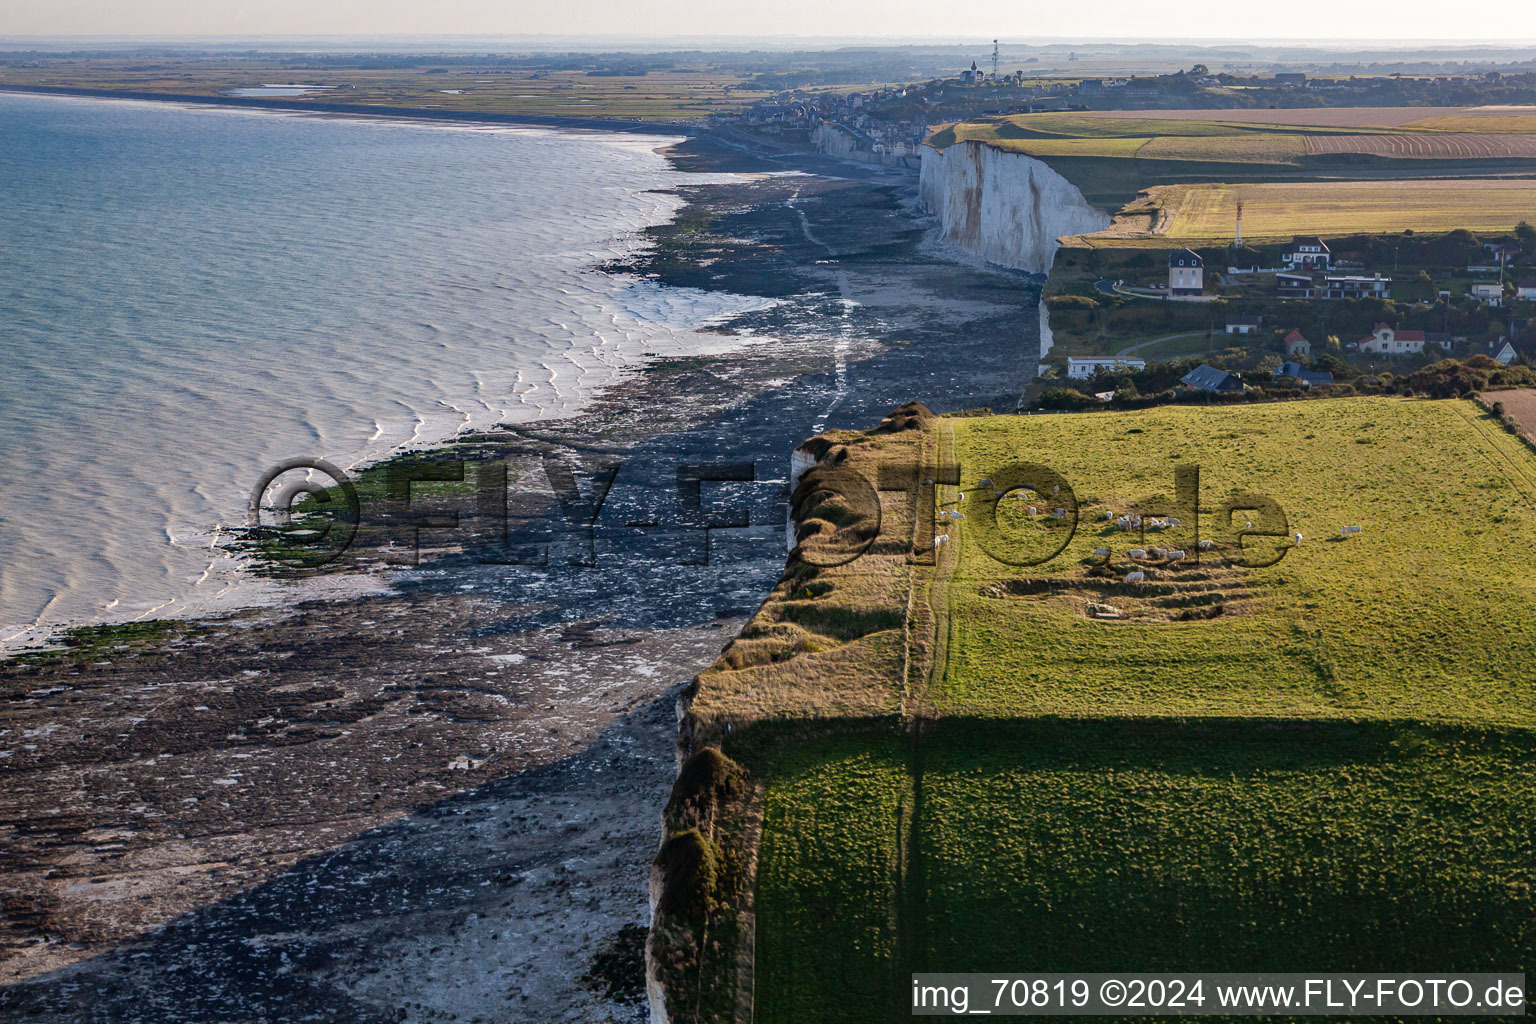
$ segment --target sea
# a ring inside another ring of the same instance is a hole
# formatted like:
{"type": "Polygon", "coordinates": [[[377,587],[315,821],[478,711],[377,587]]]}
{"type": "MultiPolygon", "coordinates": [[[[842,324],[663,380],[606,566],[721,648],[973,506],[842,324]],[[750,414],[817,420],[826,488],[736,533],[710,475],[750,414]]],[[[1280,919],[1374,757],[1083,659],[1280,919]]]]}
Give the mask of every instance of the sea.
{"type": "Polygon", "coordinates": [[[62,625],[204,613],[272,599],[275,584],[251,578],[224,549],[228,528],[245,523],[249,492],[270,465],[297,456],[320,457],[345,468],[470,430],[578,412],[596,392],[657,355],[700,354],[742,344],[702,329],[766,300],[674,288],[598,269],[644,245],[643,229],[671,218],[682,202],[670,189],[713,179],[678,172],[657,152],[676,138],[331,117],[157,103],[0,94],[0,644],[27,643],[62,625]]]}

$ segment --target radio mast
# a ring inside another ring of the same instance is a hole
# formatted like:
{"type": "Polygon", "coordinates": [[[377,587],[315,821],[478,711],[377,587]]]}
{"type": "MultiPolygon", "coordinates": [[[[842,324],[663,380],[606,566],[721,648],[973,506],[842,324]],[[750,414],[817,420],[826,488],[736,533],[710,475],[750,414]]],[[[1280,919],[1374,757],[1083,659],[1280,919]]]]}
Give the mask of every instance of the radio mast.
{"type": "Polygon", "coordinates": [[[994,39],[994,45],[991,58],[992,62],[992,73],[994,82],[997,77],[999,69],[999,55],[998,40],[994,39]]]}
{"type": "Polygon", "coordinates": [[[1234,240],[1232,244],[1232,249],[1241,248],[1243,244],[1242,226],[1243,208],[1243,201],[1239,199],[1236,205],[1236,228],[1234,240]]]}

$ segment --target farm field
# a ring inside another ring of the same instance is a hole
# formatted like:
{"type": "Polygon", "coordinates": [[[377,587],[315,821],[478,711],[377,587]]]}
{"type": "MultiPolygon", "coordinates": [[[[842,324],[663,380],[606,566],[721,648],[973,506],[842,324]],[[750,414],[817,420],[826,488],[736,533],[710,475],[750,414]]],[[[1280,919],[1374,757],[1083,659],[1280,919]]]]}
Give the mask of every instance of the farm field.
{"type": "Polygon", "coordinates": [[[1394,158],[1433,159],[1452,159],[1463,158],[1471,160],[1536,157],[1536,134],[1504,132],[1422,132],[1410,134],[1364,134],[1334,135],[1312,134],[1303,138],[1304,152],[1310,155],[1355,153],[1394,158]]]}
{"type": "Polygon", "coordinates": [[[323,87],[308,95],[281,97],[293,102],[406,107],[504,114],[605,117],[641,120],[696,120],[714,113],[745,107],[763,94],[738,89],[742,76],[702,66],[631,75],[499,65],[475,66],[340,67],[300,66],[269,60],[166,58],[132,62],[82,58],[56,60],[35,67],[15,66],[0,69],[0,81],[6,84],[59,86],[212,96],[225,95],[231,90],[290,83],[323,87]]]}
{"type": "MultiPolygon", "coordinates": [[[[912,567],[913,595],[901,597],[892,559],[798,576],[759,613],[754,635],[771,632],[770,620],[834,622],[842,599],[872,623],[871,597],[902,602],[917,669],[885,654],[865,656],[900,704],[849,703],[850,652],[891,628],[836,649],[812,647],[768,665],[731,670],[732,652],[700,680],[706,720],[736,717],[722,747],[756,780],[762,812],[756,881],[752,1020],[767,1022],[905,1020],[906,976],[913,971],[1528,969],[1536,965],[1536,841],[1527,810],[1536,794],[1536,623],[1528,613],[1536,594],[1524,554],[1536,548],[1536,455],[1473,401],[1357,397],[1288,403],[1078,414],[958,417],[928,423],[939,460],[959,463],[958,484],[938,488],[940,508],[965,510],[932,568],[912,567]],[[1140,507],[1181,513],[1175,469],[1199,466],[1199,498],[1178,527],[1143,539],[1100,518],[1140,507]],[[1047,514],[1030,515],[1005,467],[1019,461],[1049,466],[1065,487],[1032,500],[1082,509],[1075,532],[1047,514]],[[1164,543],[1198,551],[1198,538],[1215,542],[1197,566],[1149,569],[1145,585],[1123,584],[1129,547],[1164,543]],[[821,727],[794,726],[776,707],[825,708],[821,727]],[[1283,550],[1277,564],[1251,569],[1225,562],[1283,550]],[[1273,536],[1239,538],[1248,516],[1273,536]],[[755,700],[763,683],[781,690],[772,707],[755,700]],[[1094,569],[1096,547],[1112,549],[1110,571],[1094,569]],[[1361,525],[1360,537],[1334,541],[1340,525],[1361,525]],[[793,682],[827,696],[791,697],[793,682]]],[[[881,465],[883,444],[928,451],[908,429],[894,437],[844,437],[851,465],[881,465]]]]}
{"type": "MultiPolygon", "coordinates": [[[[1049,113],[995,116],[937,127],[926,142],[937,149],[969,140],[1043,160],[1077,186],[1091,203],[1112,208],[1134,202],[1137,194],[1152,187],[1243,182],[1391,181],[1400,190],[1402,178],[1456,180],[1529,174],[1530,161],[1536,157],[1536,113],[1530,108],[1313,108],[1297,110],[1149,111],[1049,113]]],[[[1510,227],[1530,211],[1507,218],[1508,209],[1495,198],[1492,209],[1472,208],[1479,225],[1418,214],[1419,224],[1365,219],[1358,230],[1457,227],[1510,227]]],[[[1276,237],[1309,230],[1330,230],[1332,223],[1275,227],[1276,237]]],[[[1328,205],[1326,192],[1307,197],[1312,204],[1328,205]]],[[[1352,193],[1340,198],[1337,205],[1369,197],[1352,193]]],[[[1492,197],[1456,196],[1457,204],[1492,197]]],[[[1343,210],[1331,214],[1334,222],[1347,223],[1343,210]]],[[[1230,237],[1231,219],[1226,220],[1221,237],[1230,237]]]]}
{"type": "MultiPolygon", "coordinates": [[[[1242,120],[1247,122],[1280,125],[1341,127],[1400,127],[1424,124],[1435,126],[1443,119],[1477,118],[1500,124],[1504,119],[1536,118],[1536,107],[1527,106],[1479,107],[1351,107],[1268,109],[1167,109],[1134,111],[1134,118],[1152,120],[1222,121],[1242,120]]],[[[1092,118],[1117,118],[1125,116],[1124,112],[1104,111],[1074,112],[1073,117],[1092,118]]],[[[1488,130],[1453,126],[1452,130],[1488,130]]]]}
{"type": "Polygon", "coordinates": [[[1483,404],[1491,408],[1495,402],[1500,404],[1509,418],[1526,438],[1536,445],[1536,389],[1515,389],[1504,391],[1483,393],[1479,397],[1483,404]]]}
{"type": "Polygon", "coordinates": [[[1144,241],[1164,247],[1173,239],[1189,244],[1232,239],[1238,200],[1244,205],[1244,235],[1254,241],[1285,239],[1302,232],[1329,235],[1368,233],[1433,232],[1463,228],[1474,231],[1509,231],[1536,211],[1536,178],[1474,179],[1291,181],[1158,185],[1145,190],[1145,196],[1122,211],[1124,219],[1102,232],[1075,238],[1069,245],[1144,241]],[[1148,214],[1155,226],[1147,232],[1148,214]]]}

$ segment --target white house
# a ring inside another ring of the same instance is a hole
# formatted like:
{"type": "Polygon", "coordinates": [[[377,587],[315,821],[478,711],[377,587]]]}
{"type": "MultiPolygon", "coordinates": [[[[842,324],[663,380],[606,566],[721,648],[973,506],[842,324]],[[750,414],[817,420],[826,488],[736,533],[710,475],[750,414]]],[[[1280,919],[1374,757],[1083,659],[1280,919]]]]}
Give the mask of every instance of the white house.
{"type": "Polygon", "coordinates": [[[1188,248],[1171,251],[1169,258],[1169,284],[1170,292],[1175,295],[1203,295],[1203,258],[1188,248]]]}
{"type": "Polygon", "coordinates": [[[1291,270],[1312,269],[1329,269],[1331,265],[1331,251],[1321,238],[1316,236],[1294,236],[1293,241],[1282,250],[1282,261],[1286,268],[1291,270]]]}
{"type": "Polygon", "coordinates": [[[1262,322],[1260,317],[1254,316],[1238,316],[1228,318],[1225,325],[1225,333],[1247,335],[1257,332],[1262,322]]]}
{"type": "Polygon", "coordinates": [[[1517,358],[1517,353],[1508,341],[1490,343],[1490,358],[1502,365],[1507,366],[1517,358]]]}
{"type": "Polygon", "coordinates": [[[1285,353],[1289,359],[1309,358],[1311,354],[1311,344],[1298,330],[1293,330],[1284,337],[1285,353]]]}
{"type": "Polygon", "coordinates": [[[1145,369],[1146,361],[1142,359],[1109,357],[1105,358],[1082,358],[1068,357],[1067,362],[1067,379],[1082,380],[1093,378],[1100,369],[1113,370],[1122,369],[1136,371],[1145,369]]]}
{"type": "Polygon", "coordinates": [[[1401,331],[1382,323],[1378,323],[1370,337],[1361,340],[1358,346],[1360,351],[1379,354],[1400,355],[1422,353],[1425,344],[1424,331],[1401,331]]]}
{"type": "Polygon", "coordinates": [[[1334,275],[1326,276],[1323,297],[1330,299],[1387,298],[1393,279],[1377,274],[1372,277],[1356,275],[1334,275]]]}
{"type": "Polygon", "coordinates": [[[1516,298],[1523,300],[1536,300],[1536,277],[1531,277],[1520,281],[1517,287],[1516,298]]]}
{"type": "Polygon", "coordinates": [[[1475,283],[1471,285],[1468,294],[1478,301],[1491,306],[1502,306],[1503,292],[1503,286],[1495,281],[1490,283],[1475,283]]]}

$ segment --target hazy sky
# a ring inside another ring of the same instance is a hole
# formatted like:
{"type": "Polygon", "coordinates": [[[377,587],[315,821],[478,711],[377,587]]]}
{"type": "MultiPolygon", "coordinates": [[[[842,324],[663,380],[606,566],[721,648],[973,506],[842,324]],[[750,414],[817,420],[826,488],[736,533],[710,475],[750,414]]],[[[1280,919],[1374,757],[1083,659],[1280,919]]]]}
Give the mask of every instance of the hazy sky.
{"type": "Polygon", "coordinates": [[[631,0],[69,0],[0,0],[0,35],[374,35],[378,34],[619,35],[923,36],[937,42],[996,36],[1019,43],[1043,36],[1084,38],[1171,37],[1177,38],[1489,41],[1536,40],[1536,0],[1482,0],[1459,10],[1437,0],[1101,0],[1049,3],[1025,0],[631,0]]]}

